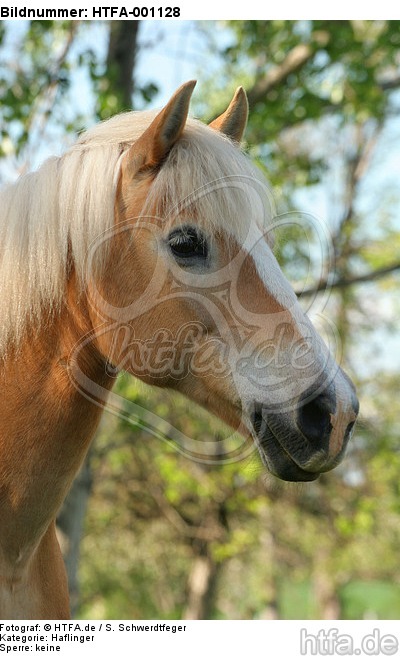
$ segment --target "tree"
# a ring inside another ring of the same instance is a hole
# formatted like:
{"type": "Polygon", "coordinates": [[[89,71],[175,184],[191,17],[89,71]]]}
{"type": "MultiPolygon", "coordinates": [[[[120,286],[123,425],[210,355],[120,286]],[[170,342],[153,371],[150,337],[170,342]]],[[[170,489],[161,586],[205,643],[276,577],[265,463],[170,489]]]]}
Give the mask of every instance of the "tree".
{"type": "MultiPolygon", "coordinates": [[[[337,327],[347,368],[357,377],[364,415],[341,468],[298,490],[263,477],[255,454],[237,463],[207,465],[178,454],[165,433],[163,442],[147,435],[143,423],[133,426],[128,413],[115,421],[106,417],[88,463],[68,502],[80,509],[76,515],[65,510],[59,525],[78,536],[71,541],[74,573],[82,512],[88,499],[87,527],[82,545],[80,615],[90,617],[360,617],[365,610],[381,613],[372,597],[368,606],[349,607],[354,583],[397,582],[396,557],[399,546],[397,390],[398,372],[389,370],[387,353],[378,354],[378,346],[387,343],[398,320],[397,284],[399,231],[398,219],[399,199],[396,175],[383,167],[398,136],[397,114],[400,74],[398,21],[243,21],[224,24],[226,48],[215,42],[215,23],[199,25],[219,54],[220,71],[209,80],[205,69],[199,72],[198,105],[212,117],[224,109],[233,89],[240,83],[247,87],[251,111],[247,134],[249,155],[257,159],[275,189],[279,213],[295,219],[277,242],[278,256],[305,303],[323,296],[328,284],[332,292],[325,312],[337,327]],[[306,212],[313,212],[315,203],[326,217],[335,263],[334,269],[317,265],[315,233],[306,226],[306,212]],[[301,590],[301,604],[292,601],[301,590]],[[320,278],[306,275],[321,270],[320,278]],[[107,565],[112,551],[113,568],[107,565]]],[[[66,134],[130,106],[143,106],[156,91],[152,78],[139,85],[135,74],[142,24],[126,21],[88,23],[29,21],[18,36],[19,56],[14,58],[9,39],[9,26],[0,23],[0,61],[4,72],[0,84],[1,155],[11,164],[1,169],[2,177],[34,160],[42,140],[66,134]],[[90,89],[89,111],[80,104],[74,81],[77,70],[85,70],[90,89]],[[85,36],[94,31],[107,39],[89,39],[85,36]]],[[[159,391],[150,391],[122,376],[117,388],[125,398],[146,407],[197,439],[222,441],[225,428],[182,400],[159,391]]]]}

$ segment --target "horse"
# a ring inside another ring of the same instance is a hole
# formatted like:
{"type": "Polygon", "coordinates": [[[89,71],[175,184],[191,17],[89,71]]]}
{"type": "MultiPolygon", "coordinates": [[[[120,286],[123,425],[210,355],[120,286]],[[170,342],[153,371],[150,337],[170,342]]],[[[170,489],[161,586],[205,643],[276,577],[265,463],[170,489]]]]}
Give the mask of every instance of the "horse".
{"type": "Polygon", "coordinates": [[[175,390],[221,418],[246,440],[252,441],[268,471],[286,481],[312,481],[341,462],[358,413],[356,390],[316,331],[274,257],[270,194],[263,176],[239,146],[248,118],[248,100],[240,86],[225,112],[208,125],[188,116],[195,80],[182,85],[160,111],[126,112],[90,128],[61,157],[53,157],[0,192],[0,277],[1,281],[0,372],[1,387],[0,410],[0,617],[7,619],[67,619],[70,615],[67,581],[54,520],[86,455],[115,380],[110,370],[122,369],[150,384],[175,390]],[[145,359],[139,357],[150,337],[173,335],[173,358],[157,353],[145,359]]]}

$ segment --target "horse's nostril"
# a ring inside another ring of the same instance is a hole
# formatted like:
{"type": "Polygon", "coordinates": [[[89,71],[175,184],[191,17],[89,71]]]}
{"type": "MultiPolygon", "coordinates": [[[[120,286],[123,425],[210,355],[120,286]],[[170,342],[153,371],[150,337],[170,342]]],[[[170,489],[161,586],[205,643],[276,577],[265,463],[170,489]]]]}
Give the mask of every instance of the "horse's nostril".
{"type": "Polygon", "coordinates": [[[331,403],[329,397],[321,395],[301,406],[298,410],[297,417],[297,424],[304,436],[312,443],[319,447],[324,447],[324,438],[328,440],[332,430],[331,417],[334,411],[333,403],[331,403]]]}
{"type": "Polygon", "coordinates": [[[356,415],[358,415],[360,407],[359,401],[357,397],[354,394],[352,401],[352,406],[354,411],[356,415]]]}
{"type": "Polygon", "coordinates": [[[346,441],[350,436],[353,428],[355,424],[355,421],[353,421],[349,423],[345,432],[344,441],[346,441]]]}

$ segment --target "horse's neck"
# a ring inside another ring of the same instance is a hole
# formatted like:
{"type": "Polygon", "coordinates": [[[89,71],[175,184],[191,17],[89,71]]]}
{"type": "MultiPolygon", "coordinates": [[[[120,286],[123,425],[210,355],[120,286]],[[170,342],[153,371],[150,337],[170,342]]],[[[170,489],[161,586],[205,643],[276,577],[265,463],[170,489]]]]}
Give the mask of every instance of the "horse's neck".
{"type": "Polygon", "coordinates": [[[27,337],[16,355],[10,355],[1,366],[0,373],[1,394],[0,403],[0,522],[3,527],[0,537],[0,549],[3,553],[2,561],[9,561],[10,565],[23,562],[34,550],[51,521],[55,516],[86,453],[102,412],[102,408],[92,403],[79,392],[71,381],[71,366],[82,370],[89,381],[105,390],[111,388],[112,380],[105,373],[104,363],[93,345],[83,348],[76,359],[70,357],[73,348],[89,327],[84,314],[73,310],[70,304],[58,317],[46,326],[34,339],[27,337]]]}

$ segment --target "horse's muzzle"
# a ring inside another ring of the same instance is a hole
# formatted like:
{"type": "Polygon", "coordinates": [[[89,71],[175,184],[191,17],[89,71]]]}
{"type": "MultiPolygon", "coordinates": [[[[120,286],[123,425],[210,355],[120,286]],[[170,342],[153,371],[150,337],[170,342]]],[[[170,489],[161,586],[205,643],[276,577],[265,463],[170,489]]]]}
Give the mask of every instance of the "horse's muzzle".
{"type": "Polygon", "coordinates": [[[311,481],[316,479],[320,473],[331,470],[342,460],[355,423],[359,408],[357,397],[353,392],[346,407],[337,407],[335,388],[331,385],[321,393],[313,395],[309,391],[300,398],[296,411],[292,413],[273,412],[264,405],[256,403],[252,413],[252,422],[256,441],[262,460],[271,473],[286,481],[311,481]]]}

